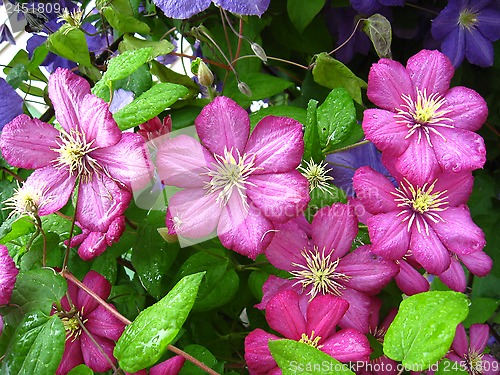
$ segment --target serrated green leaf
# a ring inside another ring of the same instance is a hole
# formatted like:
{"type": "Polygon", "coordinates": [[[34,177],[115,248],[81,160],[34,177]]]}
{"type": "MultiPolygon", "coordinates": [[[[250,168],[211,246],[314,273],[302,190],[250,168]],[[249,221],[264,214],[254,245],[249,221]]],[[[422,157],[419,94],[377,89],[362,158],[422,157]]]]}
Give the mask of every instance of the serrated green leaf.
{"type": "Polygon", "coordinates": [[[149,34],[150,30],[149,26],[145,23],[141,21],[130,15],[128,15],[119,11],[113,7],[104,7],[101,11],[104,16],[108,21],[111,26],[115,29],[123,33],[130,33],[149,34]]]}
{"type": "Polygon", "coordinates": [[[113,116],[120,129],[125,130],[144,123],[157,115],[180,99],[188,95],[189,91],[186,87],[180,85],[168,83],[161,83],[154,86],[128,105],[115,113],[113,116]]]}
{"type": "Polygon", "coordinates": [[[371,41],[377,53],[380,58],[392,58],[391,48],[392,36],[392,30],[391,25],[387,18],[377,13],[373,15],[366,19],[363,27],[363,31],[367,34],[371,41]]]}
{"type": "Polygon", "coordinates": [[[325,0],[311,0],[307,1],[299,0],[287,0],[287,9],[290,19],[299,32],[303,32],[303,31],[311,22],[314,18],[321,10],[325,4],[325,0]]]}
{"type": "Polygon", "coordinates": [[[335,145],[339,144],[348,138],[351,131],[356,125],[356,110],[352,99],[346,89],[342,88],[338,88],[331,91],[327,98],[317,109],[317,123],[320,147],[325,151],[335,149],[335,145]]]}
{"type": "Polygon", "coordinates": [[[62,28],[48,36],[47,45],[48,50],[62,57],[83,65],[88,67],[92,66],[90,59],[88,47],[85,35],[80,29],[73,29],[69,30],[62,28]]]}
{"type": "Polygon", "coordinates": [[[49,316],[40,311],[34,311],[26,315],[17,328],[2,363],[2,374],[30,375],[52,375],[56,372],[62,357],[64,351],[65,335],[65,330],[62,321],[55,315],[49,316]]]}
{"type": "Polygon", "coordinates": [[[152,365],[157,362],[170,343],[175,337],[184,323],[195,301],[199,286],[203,277],[203,272],[183,277],[163,299],[141,312],[131,325],[126,327],[114,350],[114,356],[118,359],[120,367],[129,372],[134,372],[152,365]]]}
{"type": "Polygon", "coordinates": [[[93,375],[94,373],[91,369],[86,366],[82,364],[74,368],[70,371],[69,371],[67,375],[93,375]]]}
{"type": "Polygon", "coordinates": [[[309,345],[293,340],[274,340],[269,342],[269,348],[273,357],[276,361],[282,371],[283,375],[290,375],[299,373],[305,375],[321,375],[325,374],[348,375],[355,375],[348,367],[327,354],[309,345]]]}
{"type": "Polygon", "coordinates": [[[175,46],[166,39],[159,41],[154,41],[139,39],[129,34],[125,34],[122,41],[119,46],[119,51],[122,52],[130,50],[135,50],[143,48],[152,48],[151,57],[153,58],[170,53],[174,50],[175,46]]]}
{"type": "Polygon", "coordinates": [[[315,81],[321,85],[328,88],[333,89],[341,87],[345,88],[356,102],[362,105],[361,88],[366,88],[367,84],[353,73],[349,68],[339,61],[331,57],[326,53],[317,54],[313,70],[313,76],[315,81]]]}
{"type": "Polygon", "coordinates": [[[423,371],[443,357],[447,352],[454,338],[457,325],[465,319],[468,313],[468,300],[464,294],[450,291],[432,291],[411,296],[402,301],[397,315],[386,333],[383,346],[385,355],[392,359],[402,362],[406,369],[418,371],[423,371]]]}
{"type": "Polygon", "coordinates": [[[317,109],[318,101],[312,99],[308,102],[306,122],[305,124],[304,141],[304,154],[303,159],[307,161],[312,159],[316,162],[319,162],[324,159],[319,140],[317,117],[317,109]]]}

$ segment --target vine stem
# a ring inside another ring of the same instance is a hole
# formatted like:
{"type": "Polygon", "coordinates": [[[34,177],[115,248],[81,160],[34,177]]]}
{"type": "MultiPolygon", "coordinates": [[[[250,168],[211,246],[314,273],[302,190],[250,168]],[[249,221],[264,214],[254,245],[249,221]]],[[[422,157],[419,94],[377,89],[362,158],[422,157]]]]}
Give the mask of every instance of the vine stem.
{"type": "Polygon", "coordinates": [[[325,155],[333,154],[336,153],[349,150],[356,147],[366,144],[370,143],[370,141],[368,140],[363,140],[348,146],[344,147],[328,152],[325,153],[325,155]]]}
{"type": "MultiPolygon", "coordinates": [[[[132,322],[121,314],[89,288],[68,271],[64,268],[61,272],[61,275],[66,279],[76,284],[79,288],[83,290],[98,302],[102,306],[115,317],[122,322],[127,325],[131,324],[132,322]]],[[[197,359],[187,353],[176,347],[172,345],[168,345],[167,349],[176,354],[181,356],[209,374],[214,375],[221,375],[197,359]]]]}

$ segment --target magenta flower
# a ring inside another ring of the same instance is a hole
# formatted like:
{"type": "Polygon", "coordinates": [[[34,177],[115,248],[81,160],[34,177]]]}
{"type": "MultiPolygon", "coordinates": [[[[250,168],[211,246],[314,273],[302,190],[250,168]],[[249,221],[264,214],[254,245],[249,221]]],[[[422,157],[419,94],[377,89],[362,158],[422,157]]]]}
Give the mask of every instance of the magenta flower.
{"type": "Polygon", "coordinates": [[[51,197],[50,209],[45,214],[53,212],[64,206],[72,193],[77,182],[79,183],[76,216],[77,221],[92,231],[104,232],[120,211],[129,204],[131,185],[140,184],[149,179],[150,163],[148,154],[141,136],[133,133],[122,133],[111,116],[106,102],[90,93],[90,87],[86,80],[66,70],[59,69],[49,77],[48,91],[55,110],[56,118],[61,126],[61,131],[48,124],[21,114],[3,128],[0,141],[0,145],[4,158],[12,165],[17,167],[36,170],[30,177],[30,184],[37,186],[44,185],[46,189],[44,194],[51,197]]]}
{"type": "Polygon", "coordinates": [[[451,263],[447,270],[439,275],[439,279],[450,288],[458,292],[465,292],[467,284],[466,276],[461,263],[462,262],[471,273],[477,276],[482,277],[486,276],[490,271],[493,265],[492,259],[483,251],[479,251],[471,254],[451,254],[451,263]]]}
{"type": "Polygon", "coordinates": [[[485,245],[484,233],[473,223],[468,209],[465,204],[472,190],[473,178],[470,173],[439,173],[433,181],[420,185],[413,184],[397,175],[399,187],[395,188],[384,176],[368,167],[361,167],[354,173],[353,184],[357,196],[370,216],[366,220],[372,245],[373,252],[386,258],[397,260],[410,254],[427,272],[438,275],[447,270],[450,265],[450,253],[468,257],[481,251],[485,245]]]}
{"type": "Polygon", "coordinates": [[[500,370],[500,362],[491,355],[483,353],[487,344],[489,337],[489,326],[486,324],[474,324],[469,328],[470,344],[468,341],[464,325],[458,324],[455,337],[451,347],[452,350],[446,355],[446,357],[459,364],[471,375],[490,375],[499,374],[500,370]]]}
{"type": "Polygon", "coordinates": [[[365,111],[362,125],[367,139],[373,142],[380,151],[394,163],[397,170],[413,183],[422,185],[426,182],[435,179],[435,175],[442,171],[470,171],[482,167],[485,161],[486,153],[483,139],[474,132],[480,128],[487,118],[487,107],[485,101],[476,91],[463,87],[448,88],[454,72],[452,64],[445,55],[437,51],[424,50],[409,59],[406,68],[396,61],[383,58],[370,69],[367,94],[370,100],[382,109],[369,109],[365,111]]]}
{"type": "MultiPolygon", "coordinates": [[[[64,353],[61,362],[57,371],[57,375],[67,374],[73,368],[83,363],[96,372],[104,372],[110,370],[116,361],[113,355],[115,343],[123,332],[125,325],[83,290],[79,289],[76,284],[68,280],[68,293],[71,303],[65,295],[61,301],[62,310],[53,310],[63,322],[66,332],[66,340],[64,353]]],[[[82,282],[104,300],[108,299],[111,289],[111,284],[102,276],[94,271],[89,271],[82,282]]]]}
{"type": "Polygon", "coordinates": [[[398,266],[392,261],[383,259],[373,254],[370,250],[370,246],[362,246],[349,253],[353,241],[358,231],[357,220],[352,207],[338,202],[330,207],[325,207],[316,212],[311,225],[304,219],[300,222],[296,220],[277,226],[277,230],[270,245],[266,250],[266,256],[275,267],[291,272],[291,279],[285,284],[299,292],[305,294],[311,299],[318,295],[325,295],[330,294],[343,298],[349,302],[349,308],[341,322],[341,327],[354,327],[365,333],[368,329],[368,310],[373,296],[389,283],[399,270],[398,266]]]}
{"type": "Polygon", "coordinates": [[[177,375],[182,368],[185,362],[185,358],[181,356],[177,355],[161,363],[150,368],[148,371],[144,369],[134,373],[125,372],[125,374],[130,375],[177,375]]]}
{"type": "Polygon", "coordinates": [[[8,250],[4,245],[0,245],[0,305],[4,305],[8,304],[11,297],[19,270],[17,269],[13,260],[10,256],[8,250]]]}
{"type": "MultiPolygon", "coordinates": [[[[348,302],[340,298],[330,295],[318,295],[304,307],[300,305],[299,296],[295,291],[285,290],[274,296],[269,302],[266,309],[266,320],[271,328],[286,338],[305,343],[320,350],[341,362],[358,361],[367,361],[371,352],[369,341],[363,334],[352,328],[347,328],[336,331],[336,327],[349,306],[348,302]]],[[[280,339],[280,337],[266,332],[261,329],[255,329],[245,339],[245,358],[250,374],[282,374],[268,348],[268,341],[280,339]]]]}
{"type": "Polygon", "coordinates": [[[170,197],[166,223],[170,233],[189,238],[202,238],[209,235],[216,229],[220,240],[224,246],[252,258],[263,252],[272,237],[266,234],[274,229],[273,222],[281,223],[299,215],[307,206],[309,199],[307,180],[296,169],[301,161],[304,146],[301,124],[289,118],[269,116],[261,120],[250,135],[250,124],[247,112],[227,97],[218,97],[204,108],[194,122],[201,144],[193,138],[185,135],[166,140],[159,148],[157,155],[158,173],[165,184],[185,188],[170,197]]]}

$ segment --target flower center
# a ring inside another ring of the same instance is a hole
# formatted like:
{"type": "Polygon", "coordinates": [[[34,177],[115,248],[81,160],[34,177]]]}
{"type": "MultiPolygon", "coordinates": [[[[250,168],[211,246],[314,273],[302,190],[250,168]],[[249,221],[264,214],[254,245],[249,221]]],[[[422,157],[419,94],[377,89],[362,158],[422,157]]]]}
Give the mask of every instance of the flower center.
{"type": "Polygon", "coordinates": [[[212,178],[204,187],[208,194],[218,192],[218,196],[216,200],[220,205],[225,206],[231,197],[234,190],[238,193],[243,203],[244,207],[248,208],[246,192],[246,185],[256,185],[246,180],[258,168],[254,167],[254,163],[255,155],[240,154],[238,149],[236,159],[233,155],[233,148],[230,150],[224,149],[224,156],[215,154],[216,163],[212,163],[213,165],[206,174],[212,178]]]}
{"type": "Polygon", "coordinates": [[[483,360],[483,355],[482,353],[478,353],[469,349],[468,354],[464,355],[465,363],[464,363],[467,370],[471,375],[479,375],[483,374],[483,368],[482,364],[483,360]]]}
{"type": "MultiPolygon", "coordinates": [[[[435,223],[439,221],[445,221],[438,213],[447,209],[448,201],[447,203],[448,196],[446,196],[447,190],[441,191],[434,191],[437,179],[430,185],[426,183],[422,187],[414,186],[406,179],[400,183],[400,187],[394,192],[390,193],[396,197],[394,202],[399,202],[397,206],[405,209],[399,213],[398,216],[404,216],[403,222],[408,221],[407,229],[409,231],[417,215],[423,216],[435,223]]],[[[418,219],[416,223],[419,233],[421,233],[420,222],[418,219]]],[[[423,222],[428,235],[428,225],[425,219],[423,222]]]]}
{"type": "Polygon", "coordinates": [[[332,294],[338,296],[342,296],[342,290],[347,288],[337,281],[347,282],[352,278],[342,273],[336,272],[340,259],[331,260],[331,252],[325,255],[325,248],[321,253],[316,246],[311,250],[304,249],[301,253],[305,260],[305,264],[291,263],[297,270],[290,271],[296,281],[294,285],[301,284],[304,289],[311,285],[312,287],[308,293],[311,301],[318,293],[325,294],[332,294]]]}
{"type": "Polygon", "coordinates": [[[56,165],[60,168],[68,168],[70,175],[76,174],[78,177],[89,178],[93,172],[99,169],[99,164],[88,154],[97,148],[91,148],[94,141],[87,143],[85,135],[73,129],[69,133],[62,131],[58,142],[59,148],[53,150],[59,153],[56,165]]]}
{"type": "Polygon", "coordinates": [[[315,336],[315,332],[313,329],[311,332],[310,338],[307,334],[303,333],[299,342],[306,344],[315,348],[319,349],[324,346],[322,345],[318,345],[318,344],[321,339],[321,337],[319,336],[313,337],[315,336]]]}
{"type": "Polygon", "coordinates": [[[62,312],[58,314],[63,324],[64,328],[66,332],[66,340],[70,340],[74,341],[82,334],[82,329],[80,323],[84,324],[88,320],[82,321],[80,310],[76,312],[73,310],[69,312],[62,312]]]}
{"type": "Polygon", "coordinates": [[[467,28],[472,28],[478,22],[477,15],[469,10],[467,10],[467,9],[460,13],[459,18],[459,22],[460,26],[467,28]]]}
{"type": "Polygon", "coordinates": [[[82,24],[83,12],[80,8],[75,9],[71,12],[65,7],[57,22],[67,22],[61,28],[64,35],[68,34],[71,30],[80,28],[82,24]]]}
{"type": "Polygon", "coordinates": [[[306,167],[300,166],[299,169],[304,177],[308,180],[309,184],[309,190],[311,193],[314,189],[319,188],[322,192],[331,193],[332,186],[327,182],[333,180],[333,178],[327,174],[332,169],[327,169],[327,164],[323,162],[317,164],[311,159],[310,161],[306,161],[306,167]]]}
{"type": "Polygon", "coordinates": [[[454,128],[452,124],[452,120],[446,116],[452,110],[440,108],[446,104],[446,99],[442,97],[437,92],[428,96],[425,89],[422,91],[417,88],[417,97],[416,101],[411,98],[411,96],[404,94],[402,98],[404,102],[398,110],[395,116],[396,122],[407,126],[408,132],[405,139],[407,139],[417,132],[418,138],[417,142],[420,143],[423,135],[426,139],[430,147],[433,147],[430,136],[432,132],[446,141],[445,137],[438,131],[439,127],[454,128]]]}

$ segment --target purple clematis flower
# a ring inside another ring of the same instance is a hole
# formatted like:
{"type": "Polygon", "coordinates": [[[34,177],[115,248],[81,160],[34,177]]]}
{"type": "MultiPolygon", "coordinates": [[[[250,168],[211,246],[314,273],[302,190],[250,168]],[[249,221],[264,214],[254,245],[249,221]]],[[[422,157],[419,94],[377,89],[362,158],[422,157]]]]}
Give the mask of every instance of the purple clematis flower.
{"type": "Polygon", "coordinates": [[[260,17],[268,8],[270,0],[153,0],[153,3],[164,12],[167,17],[178,19],[186,19],[205,10],[210,6],[212,2],[223,9],[239,15],[257,15],[260,17]]]}
{"type": "Polygon", "coordinates": [[[442,52],[448,56],[455,67],[459,66],[465,57],[471,63],[484,67],[493,66],[494,52],[492,42],[500,39],[500,4],[495,0],[449,0],[447,5],[433,22],[431,31],[434,38],[442,42],[441,47],[442,52]]]}
{"type": "Polygon", "coordinates": [[[426,182],[434,180],[436,175],[442,171],[470,171],[482,167],[486,159],[486,152],[483,139],[474,132],[480,128],[487,118],[487,105],[483,98],[473,90],[463,87],[448,88],[455,69],[448,58],[438,51],[423,50],[409,59],[406,68],[396,61],[386,59],[382,59],[370,69],[367,94],[370,100],[382,109],[369,109],[365,111],[362,125],[366,136],[389,160],[385,165],[392,165],[412,183],[422,185],[426,182]]]}
{"type": "MultiPolygon", "coordinates": [[[[60,364],[57,370],[57,375],[65,375],[73,368],[83,363],[96,372],[104,372],[109,370],[116,361],[113,356],[115,343],[124,331],[125,325],[83,290],[79,289],[73,282],[68,281],[68,293],[70,300],[65,296],[61,300],[62,310],[58,311],[54,306],[53,313],[58,315],[62,321],[66,331],[66,340],[64,353],[60,364]]],[[[108,298],[111,291],[111,284],[101,275],[94,271],[89,271],[83,280],[84,284],[104,300],[108,298]]]]}
{"type": "Polygon", "coordinates": [[[381,11],[384,7],[399,6],[403,6],[405,1],[403,0],[350,0],[352,7],[360,13],[366,14],[370,15],[381,11]]]}
{"type": "Polygon", "coordinates": [[[8,27],[6,23],[0,25],[0,43],[7,42],[8,42],[13,45],[17,44],[16,43],[16,42],[9,27],[8,27]]]}
{"type": "MultiPolygon", "coordinates": [[[[371,350],[367,337],[353,328],[346,328],[336,331],[336,327],[349,306],[348,302],[340,298],[330,295],[318,295],[304,307],[300,303],[300,297],[295,291],[285,290],[274,296],[269,302],[266,309],[266,318],[271,328],[287,338],[307,344],[320,350],[341,362],[358,361],[368,361],[371,350]]],[[[266,332],[261,329],[256,329],[245,338],[245,358],[250,374],[282,374],[270,352],[268,346],[268,341],[280,339],[280,337],[266,332]]]]}
{"type": "Polygon", "coordinates": [[[112,221],[123,212],[130,199],[130,191],[135,187],[148,181],[151,164],[145,144],[141,136],[133,133],[122,133],[113,119],[108,109],[108,104],[101,99],[91,94],[88,82],[67,70],[59,69],[49,77],[49,95],[54,106],[56,117],[62,129],[60,131],[50,125],[22,114],[5,126],[1,135],[0,145],[4,158],[13,166],[28,169],[36,169],[24,185],[23,189],[31,186],[30,191],[39,186],[44,186],[43,195],[51,197],[50,208],[43,214],[49,214],[58,210],[66,204],[78,180],[78,201],[76,207],[76,220],[91,232],[106,232],[112,221]]]}
{"type": "Polygon", "coordinates": [[[17,116],[23,113],[23,100],[11,86],[2,78],[0,78],[0,91],[2,94],[0,97],[0,131],[2,131],[3,127],[17,116]]]}
{"type": "Polygon", "coordinates": [[[368,167],[361,167],[356,171],[353,184],[358,198],[371,216],[366,221],[374,253],[390,259],[398,260],[410,253],[427,272],[438,275],[446,271],[451,264],[450,253],[468,257],[481,251],[485,245],[484,233],[475,225],[465,204],[472,190],[473,178],[469,172],[459,173],[445,173],[437,175],[435,179],[422,185],[413,184],[407,180],[396,176],[399,185],[397,189],[384,176],[368,167]]]}
{"type": "Polygon", "coordinates": [[[357,220],[352,207],[338,202],[330,207],[325,207],[316,212],[311,225],[305,220],[294,220],[276,227],[276,232],[265,254],[269,261],[276,267],[291,272],[292,278],[284,283],[284,288],[293,288],[311,299],[318,295],[335,295],[348,301],[350,306],[341,321],[341,327],[354,327],[363,332],[368,332],[368,313],[372,298],[398,274],[399,268],[393,261],[383,259],[370,252],[370,246],[362,246],[349,253],[351,245],[358,231],[357,220]]]}
{"type": "Polygon", "coordinates": [[[247,112],[227,97],[218,97],[204,108],[195,121],[196,130],[202,144],[190,136],[184,135],[169,139],[160,145],[156,156],[159,175],[166,185],[185,188],[170,197],[167,215],[167,224],[170,234],[177,234],[187,238],[202,238],[211,234],[216,229],[223,246],[252,258],[263,252],[272,237],[268,233],[274,229],[273,223],[283,223],[301,214],[307,206],[309,199],[307,179],[296,170],[303,153],[302,125],[296,121],[288,118],[269,116],[261,120],[250,135],[250,124],[247,112]]]}
{"type": "Polygon", "coordinates": [[[0,305],[4,305],[8,304],[12,294],[18,273],[19,273],[18,269],[17,269],[13,260],[10,256],[7,249],[4,245],[0,245],[0,305]]]}
{"type": "Polygon", "coordinates": [[[469,328],[470,344],[468,341],[464,325],[458,324],[455,337],[451,347],[452,350],[446,355],[446,357],[459,364],[471,375],[492,375],[499,374],[500,370],[500,362],[491,355],[483,353],[486,347],[489,337],[489,326],[486,324],[474,324],[469,328]]]}

